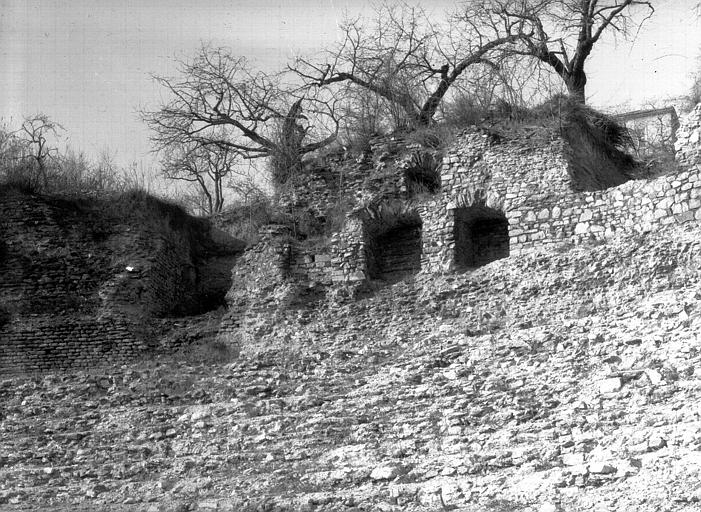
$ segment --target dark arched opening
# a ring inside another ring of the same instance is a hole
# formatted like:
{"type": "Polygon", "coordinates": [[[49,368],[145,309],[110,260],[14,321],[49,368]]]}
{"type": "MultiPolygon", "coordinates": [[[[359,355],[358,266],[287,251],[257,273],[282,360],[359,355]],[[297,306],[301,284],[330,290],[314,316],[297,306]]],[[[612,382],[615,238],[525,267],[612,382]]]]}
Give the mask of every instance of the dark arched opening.
{"type": "Polygon", "coordinates": [[[397,217],[389,218],[385,217],[383,223],[372,227],[369,232],[368,270],[371,278],[393,282],[399,280],[408,275],[418,273],[421,268],[422,240],[422,225],[421,220],[417,214],[404,214],[397,217]]]}
{"type": "Polygon", "coordinates": [[[454,210],[455,265],[462,268],[476,268],[487,264],[498,259],[509,257],[509,240],[508,221],[502,212],[482,206],[473,206],[466,208],[459,208],[454,210]]]}

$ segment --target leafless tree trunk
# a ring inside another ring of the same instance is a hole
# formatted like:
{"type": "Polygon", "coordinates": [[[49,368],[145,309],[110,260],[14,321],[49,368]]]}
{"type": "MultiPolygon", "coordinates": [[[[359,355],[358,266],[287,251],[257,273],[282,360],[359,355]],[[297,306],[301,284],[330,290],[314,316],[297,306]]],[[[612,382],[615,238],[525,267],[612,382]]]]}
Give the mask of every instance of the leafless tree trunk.
{"type": "Polygon", "coordinates": [[[514,53],[534,57],[554,71],[563,81],[570,95],[581,102],[585,102],[587,79],[585,65],[595,46],[605,32],[614,32],[624,36],[637,32],[645,21],[655,12],[651,2],[635,0],[487,0],[481,7],[491,10],[509,24],[518,24],[523,35],[518,48],[514,53]]]}
{"type": "Polygon", "coordinates": [[[183,145],[175,146],[166,151],[162,160],[162,174],[167,178],[196,184],[199,192],[206,200],[205,214],[210,215],[221,212],[225,201],[223,186],[224,179],[237,172],[237,163],[238,153],[232,150],[211,145],[202,145],[193,142],[190,146],[183,145]]]}

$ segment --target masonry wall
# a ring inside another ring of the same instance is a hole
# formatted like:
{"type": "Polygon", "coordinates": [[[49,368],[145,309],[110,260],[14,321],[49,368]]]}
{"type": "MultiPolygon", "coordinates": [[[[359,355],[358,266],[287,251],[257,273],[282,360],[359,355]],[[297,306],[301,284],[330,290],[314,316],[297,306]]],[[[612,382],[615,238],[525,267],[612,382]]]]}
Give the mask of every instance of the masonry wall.
{"type": "Polygon", "coordinates": [[[437,151],[421,147],[419,144],[407,141],[400,135],[394,136],[379,136],[371,139],[368,149],[356,156],[352,156],[342,150],[305,162],[303,172],[278,188],[277,193],[282,210],[308,211],[314,215],[322,217],[342,202],[351,209],[359,205],[368,204],[380,198],[386,200],[409,200],[416,192],[416,187],[411,178],[413,168],[420,162],[424,163],[439,159],[437,151]]]}
{"type": "Polygon", "coordinates": [[[664,176],[651,181],[634,181],[609,190],[586,194],[569,195],[556,200],[545,201],[537,208],[512,211],[508,213],[512,245],[517,252],[530,247],[547,245],[564,240],[579,242],[584,240],[601,239],[623,233],[653,231],[672,224],[696,223],[701,220],[701,169],[696,167],[675,175],[664,176]]]}
{"type": "Polygon", "coordinates": [[[367,280],[365,247],[366,243],[361,223],[357,219],[349,218],[341,232],[335,234],[329,244],[320,249],[316,249],[294,239],[290,228],[282,225],[265,226],[261,229],[259,242],[245,251],[233,268],[231,286],[226,296],[227,310],[219,329],[220,338],[231,343],[237,343],[236,334],[239,330],[255,335],[260,335],[271,331],[278,313],[295,308],[303,308],[335,291],[339,293],[346,284],[361,283],[367,280]]]}
{"type": "Polygon", "coordinates": [[[676,133],[675,149],[677,153],[677,160],[684,165],[693,165],[701,162],[701,102],[693,110],[681,118],[679,127],[676,133]]]}
{"type": "Polygon", "coordinates": [[[114,238],[122,248],[113,253],[116,264],[109,279],[102,283],[99,294],[102,302],[104,311],[125,314],[147,316],[160,316],[185,314],[192,308],[198,286],[197,268],[189,247],[189,243],[180,233],[169,233],[169,235],[150,230],[139,230],[134,233],[130,231],[117,234],[114,238]]]}
{"type": "Polygon", "coordinates": [[[524,150],[501,156],[496,164],[489,163],[498,149],[482,144],[469,134],[460,145],[445,158],[442,170],[444,194],[440,198],[422,208],[422,216],[425,220],[425,230],[423,271],[446,271],[456,268],[455,218],[461,209],[477,206],[490,208],[502,212],[508,220],[510,254],[515,255],[534,247],[541,248],[566,242],[573,243],[610,237],[618,234],[651,231],[673,224],[695,223],[701,221],[701,178],[698,166],[653,180],[636,180],[603,190],[584,192],[573,191],[562,177],[568,175],[568,163],[561,155],[566,154],[566,148],[558,148],[556,143],[530,151],[524,150]]]}
{"type": "Polygon", "coordinates": [[[0,258],[0,373],[5,373],[86,366],[108,362],[114,363],[140,356],[155,341],[148,333],[149,318],[178,312],[187,307],[197,287],[195,266],[187,237],[174,229],[168,235],[143,225],[118,224],[103,214],[100,206],[79,203],[23,193],[6,187],[0,189],[0,239],[3,249],[0,258]]]}
{"type": "MultiPolygon", "coordinates": [[[[488,134],[472,131],[461,136],[444,158],[441,170],[442,193],[419,206],[424,225],[422,271],[433,272],[451,271],[460,266],[456,253],[456,211],[472,207],[488,208],[501,213],[509,219],[510,233],[514,226],[508,212],[532,210],[553,199],[572,194],[572,182],[565,140],[558,139],[536,143],[497,140],[488,134]]],[[[519,247],[513,247],[514,241],[512,236],[510,240],[511,249],[518,251],[519,247]]]]}
{"type": "Polygon", "coordinates": [[[63,314],[61,315],[32,315],[14,319],[0,329],[2,340],[0,344],[0,374],[8,374],[84,367],[99,364],[111,364],[135,358],[149,348],[147,341],[136,335],[137,326],[124,320],[106,319],[97,319],[91,315],[81,316],[63,314]]]}

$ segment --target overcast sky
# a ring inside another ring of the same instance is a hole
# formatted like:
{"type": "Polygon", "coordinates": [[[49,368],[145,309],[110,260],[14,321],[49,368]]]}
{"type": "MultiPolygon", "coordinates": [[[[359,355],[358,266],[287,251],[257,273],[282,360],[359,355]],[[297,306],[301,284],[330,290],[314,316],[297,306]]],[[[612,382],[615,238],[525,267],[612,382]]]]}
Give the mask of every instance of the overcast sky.
{"type": "MultiPolygon", "coordinates": [[[[150,79],[150,74],[173,74],[174,59],[189,55],[204,41],[231,47],[238,53],[252,59],[262,68],[273,70],[282,66],[293,55],[317,50],[338,37],[337,25],[345,9],[352,14],[368,9],[371,1],[357,0],[0,0],[0,117],[15,126],[20,116],[43,112],[65,127],[72,146],[94,156],[108,148],[121,164],[142,160],[150,163],[147,129],[135,114],[138,107],[156,108],[161,93],[150,79]]],[[[597,48],[587,68],[589,76],[588,95],[592,105],[604,107],[626,104],[635,109],[654,99],[685,94],[701,47],[701,29],[691,7],[697,0],[656,0],[657,13],[644,27],[634,44],[610,42],[597,48]]],[[[438,12],[454,4],[452,0],[421,1],[428,9],[438,12]]]]}

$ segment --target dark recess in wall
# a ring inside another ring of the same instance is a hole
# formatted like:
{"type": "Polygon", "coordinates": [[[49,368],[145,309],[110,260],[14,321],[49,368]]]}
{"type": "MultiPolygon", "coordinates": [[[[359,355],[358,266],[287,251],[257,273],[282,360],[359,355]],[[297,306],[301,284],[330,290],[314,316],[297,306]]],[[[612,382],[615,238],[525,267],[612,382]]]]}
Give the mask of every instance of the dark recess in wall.
{"type": "Polygon", "coordinates": [[[372,277],[389,281],[396,281],[408,275],[419,272],[421,267],[421,225],[414,223],[401,224],[376,237],[373,242],[374,249],[375,271],[372,277]]]}
{"type": "Polygon", "coordinates": [[[455,262],[458,267],[465,268],[476,268],[487,264],[498,259],[509,257],[509,241],[508,222],[503,213],[490,208],[479,206],[468,207],[454,210],[455,220],[454,228],[455,246],[455,262]]]}

